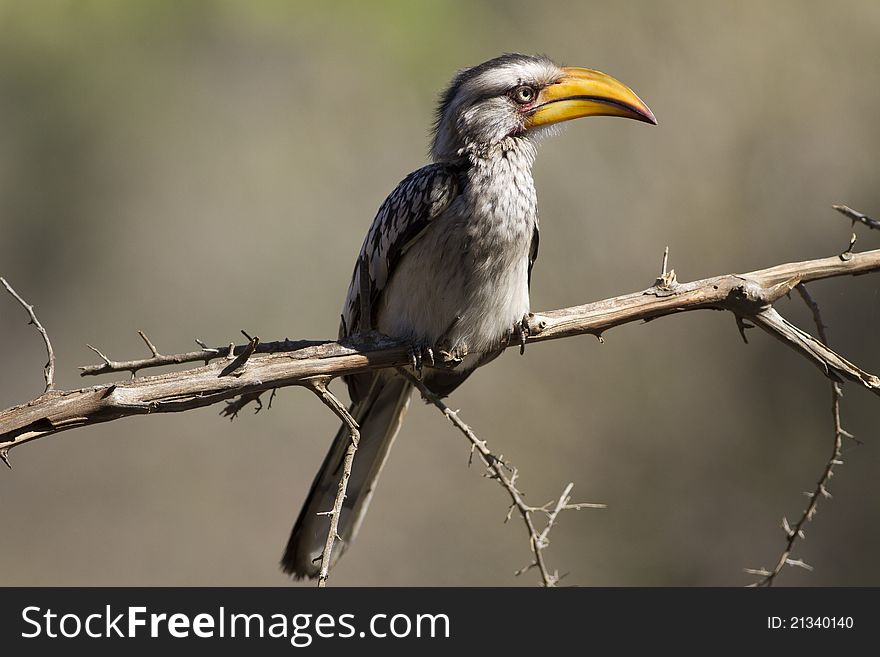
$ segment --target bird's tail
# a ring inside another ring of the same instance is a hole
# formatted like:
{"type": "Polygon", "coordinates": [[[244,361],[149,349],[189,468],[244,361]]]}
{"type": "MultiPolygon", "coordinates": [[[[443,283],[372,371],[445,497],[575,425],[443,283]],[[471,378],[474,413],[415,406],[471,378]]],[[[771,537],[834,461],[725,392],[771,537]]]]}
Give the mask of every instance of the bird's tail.
{"type": "MultiPolygon", "coordinates": [[[[350,407],[350,411],[360,428],[360,439],[339,520],[337,533],[341,540],[333,546],[331,567],[355,538],[368,506],[389,450],[399,430],[410,399],[411,386],[403,377],[377,375],[365,398],[350,407]]],[[[293,529],[281,561],[282,570],[298,578],[319,576],[321,558],[329,527],[329,516],[317,514],[332,510],[350,438],[347,426],[343,425],[337,433],[312,486],[293,529]]]]}

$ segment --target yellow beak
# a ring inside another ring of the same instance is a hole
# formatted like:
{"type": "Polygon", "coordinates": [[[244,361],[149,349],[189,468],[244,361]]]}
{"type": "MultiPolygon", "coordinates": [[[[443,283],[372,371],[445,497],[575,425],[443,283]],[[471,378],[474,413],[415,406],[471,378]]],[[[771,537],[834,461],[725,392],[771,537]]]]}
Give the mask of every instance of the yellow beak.
{"type": "Polygon", "coordinates": [[[566,75],[557,82],[544,88],[539,94],[538,105],[530,114],[526,120],[526,128],[537,127],[588,116],[614,116],[633,119],[657,125],[657,121],[648,106],[629,88],[614,78],[598,71],[589,69],[569,67],[562,69],[566,75]]]}

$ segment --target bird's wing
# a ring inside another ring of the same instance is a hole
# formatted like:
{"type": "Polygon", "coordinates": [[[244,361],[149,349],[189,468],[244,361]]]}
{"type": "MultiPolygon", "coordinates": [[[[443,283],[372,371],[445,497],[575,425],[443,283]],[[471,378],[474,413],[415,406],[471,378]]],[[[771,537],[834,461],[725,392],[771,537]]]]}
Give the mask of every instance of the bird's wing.
{"type": "Polygon", "coordinates": [[[423,233],[430,223],[446,209],[459,192],[459,171],[455,166],[447,164],[431,164],[408,175],[386,199],[380,208],[365,239],[355,266],[342,314],[340,338],[375,328],[375,310],[378,306],[377,302],[401,258],[408,249],[423,233]],[[362,319],[362,308],[371,314],[365,323],[362,319]],[[361,273],[367,273],[366,281],[361,281],[361,273]],[[368,297],[362,301],[362,292],[368,297]]]}
{"type": "Polygon", "coordinates": [[[537,217],[536,216],[530,248],[528,270],[528,286],[530,291],[531,274],[533,266],[538,256],[539,242],[539,226],[537,217]]]}

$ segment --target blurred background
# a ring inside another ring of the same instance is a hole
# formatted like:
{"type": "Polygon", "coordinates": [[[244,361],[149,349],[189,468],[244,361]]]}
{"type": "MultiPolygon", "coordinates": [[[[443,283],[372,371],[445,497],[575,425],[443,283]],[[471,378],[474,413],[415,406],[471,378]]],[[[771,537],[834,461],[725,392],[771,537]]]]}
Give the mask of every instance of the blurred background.
{"type": "MultiPolygon", "coordinates": [[[[239,328],[264,339],[333,337],[358,248],[379,204],[405,174],[425,163],[435,98],[456,70],[508,51],[548,54],[563,64],[599,68],[632,86],[657,114],[659,127],[611,119],[580,120],[542,147],[535,169],[543,239],[531,289],[533,310],[553,309],[643,289],[657,277],[665,245],[680,281],[836,254],[848,244],[850,224],[829,208],[835,202],[880,215],[880,2],[286,2],[0,2],[0,273],[32,304],[53,340],[61,389],[99,383],[78,378],[76,366],[97,361],[85,342],[120,360],[148,354],[135,331],[143,329],[166,354],[240,339],[239,328]]],[[[575,585],[742,585],[752,581],[742,568],[773,565],[783,546],[782,517],[798,518],[832,448],[828,382],[802,358],[754,330],[745,346],[730,314],[703,312],[614,329],[602,345],[589,336],[533,346],[522,358],[511,351],[474,376],[449,402],[493,448],[519,467],[526,499],[543,504],[573,481],[575,500],[608,503],[609,509],[564,514],[552,535],[547,561],[575,585]]],[[[0,470],[0,585],[287,585],[276,562],[338,421],[305,390],[284,389],[270,410],[229,423],[215,407],[183,414],[126,419],[38,441],[11,453],[15,470],[0,470]]],[[[358,540],[331,576],[335,585],[534,585],[538,574],[512,575],[531,558],[521,522],[503,523],[508,501],[477,465],[467,468],[469,448],[435,409],[413,403],[358,540]]],[[[844,426],[866,444],[849,444],[830,491],[794,554],[816,568],[812,573],[789,567],[777,581],[789,585],[879,585],[880,446],[877,435],[880,401],[862,389],[845,387],[844,426]]],[[[879,371],[880,277],[814,283],[834,347],[869,371],[879,371]]],[[[0,294],[1,408],[23,402],[42,392],[43,345],[19,305],[0,294]]],[[[797,298],[777,304],[781,313],[812,332],[810,317],[797,298]]],[[[857,249],[880,248],[880,235],[861,230],[857,249]]]]}

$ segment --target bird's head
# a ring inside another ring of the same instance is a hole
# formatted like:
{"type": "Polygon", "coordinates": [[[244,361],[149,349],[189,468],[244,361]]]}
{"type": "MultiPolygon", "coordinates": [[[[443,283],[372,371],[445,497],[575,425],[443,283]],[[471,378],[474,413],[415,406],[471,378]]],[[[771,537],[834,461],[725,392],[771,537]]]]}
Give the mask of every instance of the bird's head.
{"type": "Polygon", "coordinates": [[[559,66],[546,57],[515,54],[506,54],[458,73],[441,97],[437,112],[432,149],[434,161],[452,160],[460,157],[461,148],[488,146],[511,137],[532,139],[557,123],[581,117],[602,115],[622,117],[657,124],[653,114],[631,89],[610,76],[594,70],[559,66]]]}

